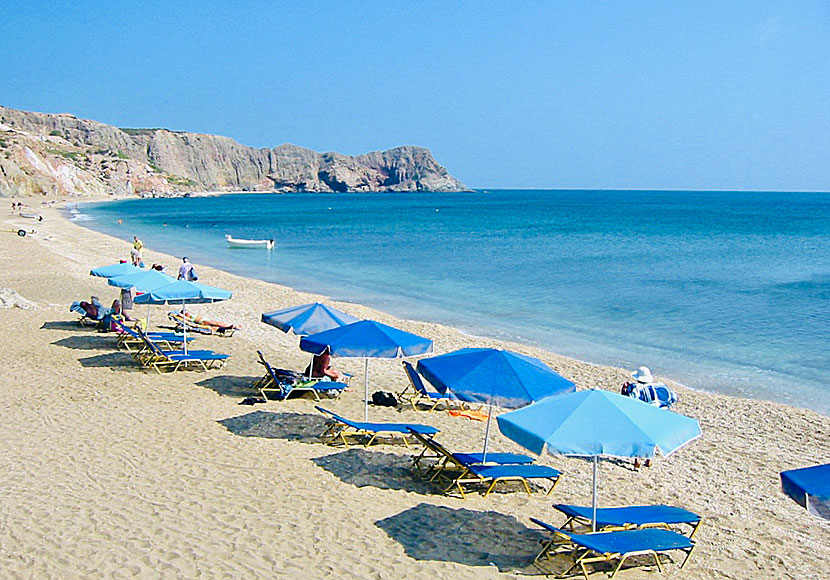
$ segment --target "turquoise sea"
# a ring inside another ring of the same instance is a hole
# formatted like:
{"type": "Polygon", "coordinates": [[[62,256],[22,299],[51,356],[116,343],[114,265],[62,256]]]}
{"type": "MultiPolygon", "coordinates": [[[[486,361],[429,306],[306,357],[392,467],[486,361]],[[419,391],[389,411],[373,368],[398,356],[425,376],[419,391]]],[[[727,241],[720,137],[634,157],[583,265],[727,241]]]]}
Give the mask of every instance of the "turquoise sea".
{"type": "Polygon", "coordinates": [[[695,388],[783,402],[830,414],[830,193],[642,191],[491,190],[472,193],[362,194],[248,194],[190,198],[134,200],[83,206],[82,225],[128,240],[137,233],[148,247],[237,273],[372,306],[403,317],[451,324],[468,332],[530,343],[586,361],[635,368],[642,364],[695,388]],[[274,237],[277,250],[228,250],[223,235],[257,239],[274,237]]]}

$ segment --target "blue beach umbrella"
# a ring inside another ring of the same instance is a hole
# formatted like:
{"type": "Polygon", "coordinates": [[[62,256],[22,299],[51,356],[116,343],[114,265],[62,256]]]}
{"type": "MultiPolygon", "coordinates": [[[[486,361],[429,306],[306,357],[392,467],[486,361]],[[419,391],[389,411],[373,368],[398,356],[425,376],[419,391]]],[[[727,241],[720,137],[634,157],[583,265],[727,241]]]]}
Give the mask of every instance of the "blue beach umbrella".
{"type": "Polygon", "coordinates": [[[261,321],[285,332],[293,331],[296,335],[306,336],[360,321],[359,319],[321,303],[312,303],[303,305],[290,307],[275,311],[262,314],[261,321]]]}
{"type": "Polygon", "coordinates": [[[126,274],[138,272],[142,271],[142,269],[125,262],[95,268],[90,271],[90,275],[98,277],[104,277],[109,278],[126,274]]]}
{"type": "MultiPolygon", "coordinates": [[[[140,269],[136,272],[115,276],[108,279],[108,284],[123,289],[135,289],[136,293],[144,293],[169,284],[175,282],[176,279],[168,275],[153,269],[148,270],[140,269]]],[[[149,328],[150,318],[150,304],[148,304],[147,323],[147,328],[149,328]]]]}
{"type": "MultiPolygon", "coordinates": [[[[232,298],[232,292],[196,282],[184,280],[176,280],[171,283],[157,288],[135,297],[134,303],[141,304],[178,304],[211,303],[232,298]]],[[[183,325],[184,333],[184,350],[187,354],[186,325],[183,325]]]]}
{"type": "Polygon", "coordinates": [[[138,296],[134,302],[144,304],[177,304],[210,303],[232,298],[232,292],[192,281],[184,280],[175,280],[168,284],[154,289],[138,296]]]}
{"type": "Polygon", "coordinates": [[[561,376],[538,359],[510,351],[490,348],[465,348],[453,352],[420,360],[417,365],[417,370],[442,393],[451,392],[458,400],[490,405],[485,436],[484,453],[486,458],[493,405],[508,408],[517,408],[555,394],[575,391],[574,383],[561,376]]]}
{"type": "Polygon", "coordinates": [[[698,420],[647,404],[639,400],[602,390],[587,390],[547,398],[524,408],[501,415],[497,419],[500,430],[507,437],[539,455],[546,448],[550,454],[589,457],[593,458],[593,498],[592,502],[594,529],[596,524],[597,490],[597,467],[599,457],[634,458],[651,458],[658,454],[667,456],[702,435],[698,420]]]}
{"type": "Polygon", "coordinates": [[[109,285],[124,289],[134,288],[137,293],[145,293],[177,281],[173,277],[153,269],[147,270],[143,270],[139,269],[139,271],[127,274],[111,277],[107,280],[109,285]]]}
{"type": "Polygon", "coordinates": [[[433,348],[433,341],[372,320],[363,320],[357,322],[318,333],[302,338],[300,342],[300,350],[319,355],[329,350],[331,356],[365,358],[364,389],[364,419],[368,421],[368,358],[393,358],[415,356],[432,352],[433,348]]]}

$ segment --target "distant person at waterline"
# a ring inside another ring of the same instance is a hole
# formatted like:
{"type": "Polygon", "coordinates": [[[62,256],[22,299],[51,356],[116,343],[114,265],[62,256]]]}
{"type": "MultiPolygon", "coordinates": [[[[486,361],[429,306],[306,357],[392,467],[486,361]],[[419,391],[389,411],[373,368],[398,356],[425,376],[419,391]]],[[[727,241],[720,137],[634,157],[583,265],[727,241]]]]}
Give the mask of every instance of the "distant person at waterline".
{"type": "Polygon", "coordinates": [[[188,257],[182,257],[182,263],[179,269],[178,275],[178,279],[182,280],[186,280],[193,281],[198,280],[198,277],[193,266],[189,261],[188,257]]]}
{"type": "Polygon", "coordinates": [[[621,389],[621,394],[635,398],[652,405],[664,408],[669,408],[678,401],[678,394],[662,382],[656,382],[649,368],[645,366],[641,366],[636,371],[632,372],[632,377],[636,382],[626,382],[621,389]]]}

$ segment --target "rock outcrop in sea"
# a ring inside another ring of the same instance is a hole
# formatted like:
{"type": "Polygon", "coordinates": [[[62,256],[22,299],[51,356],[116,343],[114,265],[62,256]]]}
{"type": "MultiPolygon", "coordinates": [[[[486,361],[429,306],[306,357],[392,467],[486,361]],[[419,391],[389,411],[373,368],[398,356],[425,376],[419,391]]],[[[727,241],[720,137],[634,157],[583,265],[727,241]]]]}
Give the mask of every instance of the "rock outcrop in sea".
{"type": "Polygon", "coordinates": [[[124,129],[67,114],[49,114],[21,111],[0,106],[0,196],[8,197],[32,194],[55,195],[169,195],[200,191],[404,192],[419,191],[465,191],[469,189],[436,161],[427,148],[406,146],[354,156],[330,152],[322,153],[287,143],[274,148],[254,148],[242,145],[227,137],[157,129],[124,129]]]}

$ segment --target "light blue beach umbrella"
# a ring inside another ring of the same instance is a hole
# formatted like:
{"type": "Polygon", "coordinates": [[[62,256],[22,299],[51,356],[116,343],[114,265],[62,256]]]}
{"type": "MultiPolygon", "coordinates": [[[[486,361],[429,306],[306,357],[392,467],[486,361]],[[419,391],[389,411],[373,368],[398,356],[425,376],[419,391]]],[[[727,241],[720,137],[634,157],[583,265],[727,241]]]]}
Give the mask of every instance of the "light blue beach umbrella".
{"type": "Polygon", "coordinates": [[[493,405],[508,408],[517,408],[556,394],[575,391],[575,384],[558,374],[539,359],[510,351],[490,348],[465,348],[453,352],[419,360],[417,370],[442,393],[449,392],[459,400],[475,403],[487,404],[490,408],[485,434],[484,455],[486,459],[493,405]]]}
{"type": "MultiPolygon", "coordinates": [[[[196,282],[184,280],[176,280],[171,283],[157,288],[140,295],[135,298],[134,302],[138,304],[152,304],[156,305],[167,304],[181,304],[184,308],[185,304],[221,302],[232,297],[232,292],[196,282]]],[[[184,335],[184,350],[187,354],[186,325],[183,325],[184,335]]]]}
{"type": "MultiPolygon", "coordinates": [[[[172,283],[176,281],[176,279],[155,269],[146,270],[140,269],[136,272],[112,277],[108,279],[108,284],[126,290],[133,289],[138,293],[144,293],[172,283]]],[[[147,327],[149,330],[150,316],[150,305],[148,302],[147,327]]]]}
{"type": "Polygon", "coordinates": [[[125,262],[95,268],[90,271],[90,275],[98,277],[104,277],[108,278],[142,271],[142,269],[125,262]]]}
{"type": "Polygon", "coordinates": [[[393,358],[413,356],[431,353],[433,349],[433,341],[372,320],[364,320],[318,333],[302,338],[300,342],[300,350],[319,355],[329,350],[331,356],[365,358],[364,391],[364,419],[368,421],[368,385],[369,377],[368,362],[369,358],[393,358]]]}
{"type": "Polygon", "coordinates": [[[153,269],[147,270],[143,270],[139,269],[139,271],[127,274],[111,277],[107,280],[109,285],[124,289],[132,288],[138,293],[145,293],[170,284],[177,281],[173,277],[153,269]]]}
{"type": "Polygon", "coordinates": [[[296,335],[307,336],[356,322],[360,319],[321,303],[312,303],[303,305],[290,307],[275,311],[262,314],[262,322],[275,327],[285,332],[293,331],[296,335]]]}
{"type": "Polygon", "coordinates": [[[232,292],[192,281],[184,280],[175,280],[170,283],[147,292],[137,297],[134,302],[144,304],[178,304],[211,303],[232,298],[232,292]]]}
{"type": "Polygon", "coordinates": [[[701,436],[701,430],[697,420],[663,409],[658,408],[633,398],[602,390],[588,390],[547,398],[518,410],[501,415],[497,419],[500,430],[507,437],[539,455],[546,447],[549,453],[572,456],[591,457],[593,461],[593,498],[592,502],[594,529],[596,525],[597,491],[597,467],[599,457],[632,458],[651,458],[658,454],[667,456],[701,436]]]}

